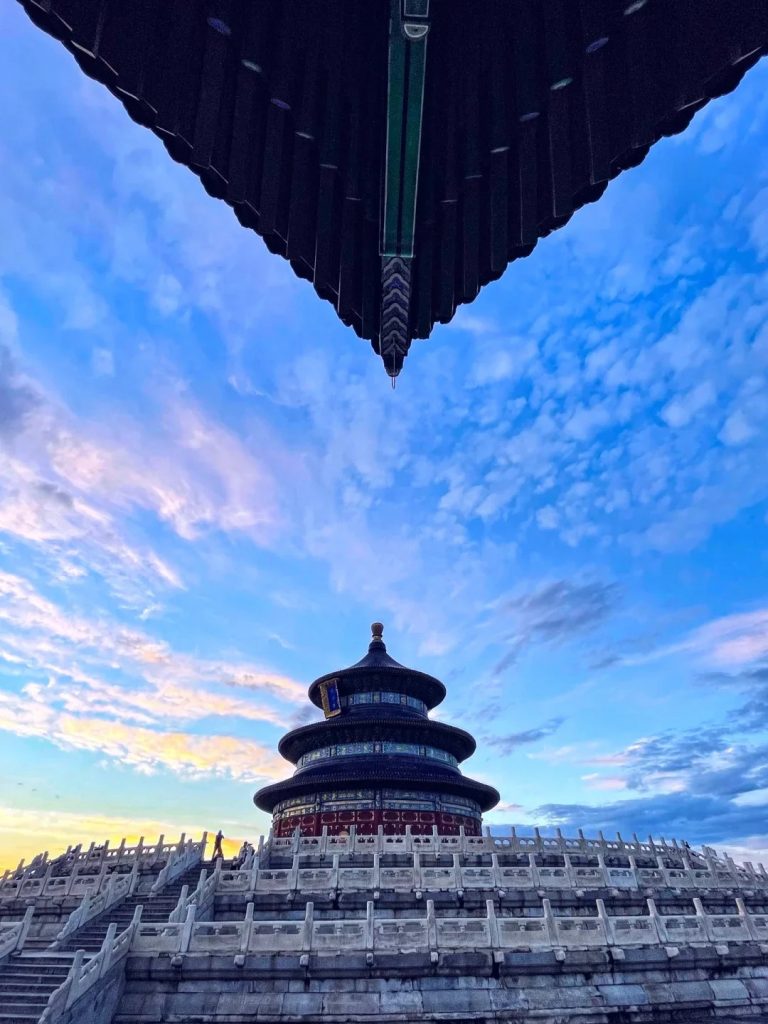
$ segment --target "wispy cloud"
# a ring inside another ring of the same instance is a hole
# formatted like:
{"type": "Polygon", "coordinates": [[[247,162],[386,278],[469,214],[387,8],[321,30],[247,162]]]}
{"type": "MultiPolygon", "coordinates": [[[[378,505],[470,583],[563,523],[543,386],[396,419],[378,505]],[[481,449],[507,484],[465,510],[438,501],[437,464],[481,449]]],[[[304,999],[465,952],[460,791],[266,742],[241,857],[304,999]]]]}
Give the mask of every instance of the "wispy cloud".
{"type": "Polygon", "coordinates": [[[100,754],[143,774],[152,774],[163,768],[186,778],[201,779],[222,776],[238,781],[252,782],[279,777],[285,773],[285,763],[274,751],[263,745],[237,736],[196,734],[131,725],[115,719],[62,712],[45,700],[45,692],[27,690],[19,696],[0,692],[0,729],[21,736],[43,738],[66,750],[80,750],[100,754]]]}
{"type": "Polygon", "coordinates": [[[202,731],[199,724],[214,717],[284,725],[291,715],[284,707],[304,700],[304,687],[289,677],[246,662],[204,659],[173,650],[167,643],[103,617],[93,620],[67,612],[15,574],[0,573],[0,619],[5,625],[0,651],[0,665],[21,681],[21,692],[0,692],[0,728],[20,736],[39,736],[65,749],[96,751],[142,772],[165,768],[185,777],[223,774],[242,781],[281,774],[285,766],[270,747],[243,738],[202,731]],[[198,723],[197,732],[189,733],[168,726],[198,723]]]}
{"type": "Polygon", "coordinates": [[[486,737],[486,743],[498,749],[504,754],[510,753],[521,746],[535,743],[551,735],[558,730],[566,719],[559,717],[555,717],[537,727],[513,733],[497,736],[486,737]]]}
{"type": "Polygon", "coordinates": [[[520,654],[526,647],[536,644],[558,645],[588,632],[604,622],[616,609],[621,594],[616,584],[596,581],[584,582],[562,579],[539,585],[532,591],[496,602],[496,609],[500,618],[510,620],[514,630],[503,638],[509,649],[494,667],[494,674],[498,675],[517,661],[520,654]]]}

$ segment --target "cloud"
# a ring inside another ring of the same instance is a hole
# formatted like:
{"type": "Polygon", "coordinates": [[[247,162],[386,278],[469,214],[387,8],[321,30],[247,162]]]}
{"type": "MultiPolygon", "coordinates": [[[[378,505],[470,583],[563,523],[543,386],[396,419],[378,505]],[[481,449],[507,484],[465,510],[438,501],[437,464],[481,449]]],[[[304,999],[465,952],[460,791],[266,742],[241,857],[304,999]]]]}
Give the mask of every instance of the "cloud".
{"type": "MultiPolygon", "coordinates": [[[[203,682],[216,682],[227,686],[262,692],[292,703],[304,700],[306,687],[287,676],[250,663],[195,657],[175,650],[167,643],[139,630],[127,627],[104,618],[90,619],[60,607],[36,590],[29,582],[14,574],[0,572],[0,621],[6,622],[5,645],[32,664],[39,658],[60,656],[71,664],[90,659],[103,666],[122,667],[141,675],[156,685],[177,687],[203,682]]],[[[72,669],[59,669],[68,674],[72,669]]]]}
{"type": "Polygon", "coordinates": [[[188,779],[202,779],[220,776],[243,782],[254,782],[278,778],[285,774],[285,763],[276,753],[261,744],[237,736],[195,734],[131,725],[117,720],[61,711],[43,701],[44,693],[28,690],[20,696],[0,692],[0,729],[21,736],[43,738],[65,750],[80,750],[100,754],[143,774],[153,774],[162,769],[188,779]]]}
{"type": "Polygon", "coordinates": [[[496,664],[493,674],[498,675],[515,662],[524,648],[535,644],[556,645],[566,642],[595,628],[613,614],[619,601],[620,591],[616,584],[594,581],[581,583],[573,580],[563,579],[542,584],[530,592],[498,602],[498,610],[503,618],[512,620],[515,631],[505,637],[509,650],[496,664]]]}
{"type": "Polygon", "coordinates": [[[640,647],[639,654],[626,647],[604,651],[594,667],[599,668],[615,665],[642,666],[661,660],[683,656],[693,661],[702,670],[729,670],[745,668],[768,658],[768,608],[758,607],[746,612],[740,612],[718,617],[695,628],[679,638],[666,643],[652,642],[652,636],[644,636],[637,639],[634,645],[640,647]]]}
{"type": "Polygon", "coordinates": [[[530,813],[548,824],[608,830],[618,828],[623,832],[663,833],[698,842],[715,842],[733,846],[765,832],[765,804],[768,791],[768,744],[764,738],[768,708],[768,673],[761,668],[751,673],[741,673],[736,676],[708,675],[700,682],[745,689],[750,699],[718,722],[646,736],[606,755],[581,746],[563,749],[564,761],[598,769],[581,776],[590,789],[633,792],[636,796],[604,805],[570,804],[545,804],[530,813]],[[614,768],[613,774],[605,775],[603,769],[614,768]]]}
{"type": "Polygon", "coordinates": [[[9,347],[0,343],[0,439],[7,442],[24,430],[29,416],[37,403],[37,397],[32,389],[18,376],[9,347]]]}
{"type": "MultiPolygon", "coordinates": [[[[0,343],[0,532],[36,547],[47,554],[57,566],[56,573],[71,577],[91,570],[103,575],[124,598],[138,592],[144,597],[146,587],[159,586],[177,588],[182,585],[177,573],[156,552],[144,545],[135,546],[125,539],[109,505],[115,493],[98,495],[79,488],[72,475],[61,471],[61,452],[76,441],[71,426],[59,407],[47,398],[39,387],[19,370],[9,348],[0,343]]],[[[85,445],[81,442],[77,444],[80,459],[87,459],[85,445]]]]}
{"type": "Polygon", "coordinates": [[[508,754],[521,746],[534,743],[553,734],[563,723],[565,719],[561,717],[554,717],[537,727],[515,733],[498,736],[492,736],[486,737],[485,742],[498,749],[504,754],[508,754]]]}
{"type": "Polygon", "coordinates": [[[212,718],[285,726],[292,713],[285,708],[305,702],[305,686],[285,675],[246,661],[193,657],[148,634],[105,618],[91,619],[60,607],[18,576],[0,572],[0,621],[4,625],[0,656],[5,675],[21,679],[21,692],[0,692],[0,728],[18,735],[41,737],[63,748],[98,752],[141,772],[167,769],[185,777],[200,778],[217,772],[242,781],[284,774],[281,760],[262,744],[217,732],[209,733],[204,725],[212,718]],[[196,732],[182,731],[179,726],[195,726],[196,732]]]}
{"type": "Polygon", "coordinates": [[[516,803],[502,801],[486,814],[513,813],[523,810],[522,805],[516,803]]]}
{"type": "Polygon", "coordinates": [[[716,402],[717,396],[714,386],[709,380],[697,385],[686,394],[677,396],[662,409],[661,416],[670,427],[675,428],[687,426],[696,415],[710,407],[716,402]]]}
{"type": "MultiPolygon", "coordinates": [[[[698,844],[704,843],[731,847],[754,837],[764,836],[765,824],[764,808],[742,807],[721,798],[683,793],[672,793],[646,799],[642,798],[612,801],[603,805],[581,804],[545,804],[530,812],[542,824],[561,827],[566,833],[581,828],[588,833],[603,831],[607,836],[619,832],[627,838],[636,833],[643,839],[647,836],[682,839],[698,844]]],[[[764,838],[759,838],[763,850],[767,845],[764,838]]]]}

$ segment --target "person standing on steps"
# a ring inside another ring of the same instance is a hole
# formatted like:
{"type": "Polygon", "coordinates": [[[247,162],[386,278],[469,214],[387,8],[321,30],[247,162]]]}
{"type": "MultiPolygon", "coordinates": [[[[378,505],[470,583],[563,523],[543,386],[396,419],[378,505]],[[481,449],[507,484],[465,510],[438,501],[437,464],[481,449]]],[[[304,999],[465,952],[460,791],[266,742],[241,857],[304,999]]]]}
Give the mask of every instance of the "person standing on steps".
{"type": "Polygon", "coordinates": [[[212,861],[214,861],[218,858],[223,858],[222,842],[224,837],[223,833],[220,829],[215,838],[215,842],[212,855],[212,861]]]}

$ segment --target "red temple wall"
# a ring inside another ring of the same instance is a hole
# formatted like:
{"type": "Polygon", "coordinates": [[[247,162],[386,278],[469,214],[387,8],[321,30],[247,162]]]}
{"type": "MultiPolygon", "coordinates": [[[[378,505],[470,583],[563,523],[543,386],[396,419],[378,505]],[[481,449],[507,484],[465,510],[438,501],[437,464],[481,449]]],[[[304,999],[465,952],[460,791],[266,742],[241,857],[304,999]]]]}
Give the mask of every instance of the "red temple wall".
{"type": "Polygon", "coordinates": [[[458,835],[462,825],[466,835],[477,836],[481,834],[481,821],[477,818],[440,812],[397,810],[347,810],[298,815],[283,815],[273,820],[273,833],[279,837],[291,836],[298,827],[302,836],[320,836],[325,826],[328,835],[336,835],[349,830],[354,824],[356,833],[362,835],[376,834],[380,824],[385,835],[405,834],[406,826],[410,825],[412,834],[431,834],[434,825],[440,835],[458,835]]]}

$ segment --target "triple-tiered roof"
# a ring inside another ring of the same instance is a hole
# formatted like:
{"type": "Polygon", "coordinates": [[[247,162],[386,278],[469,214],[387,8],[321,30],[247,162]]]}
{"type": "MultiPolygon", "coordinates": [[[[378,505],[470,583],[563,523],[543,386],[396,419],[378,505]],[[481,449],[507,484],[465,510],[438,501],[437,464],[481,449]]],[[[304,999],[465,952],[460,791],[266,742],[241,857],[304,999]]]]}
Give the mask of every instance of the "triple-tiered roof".
{"type": "MultiPolygon", "coordinates": [[[[445,816],[473,819],[479,828],[479,815],[496,804],[500,795],[490,786],[462,776],[458,765],[476,751],[475,739],[463,729],[429,719],[428,714],[445,696],[445,687],[436,677],[403,666],[387,654],[380,623],[374,623],[368,653],[352,667],[318,677],[309,688],[309,700],[327,713],[325,720],[292,730],[280,741],[279,752],[297,767],[291,779],[262,788],[253,798],[260,809],[280,816],[282,810],[291,818],[323,816],[324,805],[332,805],[331,814],[341,810],[376,812],[376,818],[362,817],[358,822],[399,824],[404,819],[393,817],[403,811],[434,816],[421,824],[446,825],[445,816]],[[303,811],[290,813],[297,806],[303,811]]],[[[322,820],[306,821],[307,828],[322,827],[322,820]]]]}

